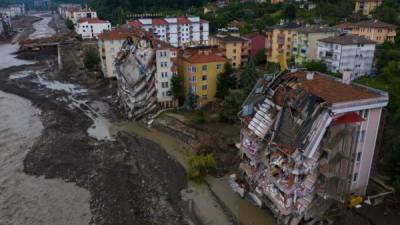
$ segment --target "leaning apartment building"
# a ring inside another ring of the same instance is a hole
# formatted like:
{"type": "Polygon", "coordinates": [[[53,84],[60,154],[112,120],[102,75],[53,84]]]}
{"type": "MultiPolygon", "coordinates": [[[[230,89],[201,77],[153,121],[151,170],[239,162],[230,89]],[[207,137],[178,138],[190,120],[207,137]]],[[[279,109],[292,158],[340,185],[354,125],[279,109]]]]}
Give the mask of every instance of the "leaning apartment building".
{"type": "Polygon", "coordinates": [[[295,225],[303,221],[320,219],[335,201],[345,203],[351,194],[365,194],[368,184],[383,107],[388,104],[388,93],[351,83],[351,72],[345,72],[342,80],[317,72],[297,71],[294,72],[282,72],[258,81],[255,87],[242,106],[242,110],[239,114],[243,125],[241,132],[241,141],[238,145],[242,158],[239,168],[241,173],[236,180],[237,187],[243,188],[260,205],[269,207],[281,224],[295,225]]]}

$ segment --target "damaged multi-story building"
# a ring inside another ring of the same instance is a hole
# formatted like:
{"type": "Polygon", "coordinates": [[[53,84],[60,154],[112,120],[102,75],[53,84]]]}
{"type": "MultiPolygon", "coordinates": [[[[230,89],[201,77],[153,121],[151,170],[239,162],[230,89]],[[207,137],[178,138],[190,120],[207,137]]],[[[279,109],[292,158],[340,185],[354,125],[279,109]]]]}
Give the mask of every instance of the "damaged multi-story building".
{"type": "Polygon", "coordinates": [[[114,64],[117,76],[118,84],[118,91],[119,103],[128,118],[136,120],[150,117],[158,108],[170,107],[177,105],[170,91],[171,85],[171,78],[175,75],[177,70],[176,65],[177,50],[168,44],[158,39],[151,33],[141,29],[133,29],[129,32],[133,34],[124,42],[115,60],[114,64]]]}
{"type": "Polygon", "coordinates": [[[238,145],[242,158],[240,165],[240,176],[236,176],[235,183],[237,188],[242,194],[244,189],[259,206],[266,206],[274,213],[280,224],[286,224],[295,225],[301,222],[307,222],[319,220],[333,203],[345,203],[352,194],[364,195],[367,189],[383,107],[388,104],[388,93],[360,85],[351,83],[351,72],[346,71],[341,80],[318,72],[299,71],[281,72],[274,75],[267,76],[259,81],[242,106],[242,110],[239,114],[243,125],[241,132],[241,141],[238,145]]]}

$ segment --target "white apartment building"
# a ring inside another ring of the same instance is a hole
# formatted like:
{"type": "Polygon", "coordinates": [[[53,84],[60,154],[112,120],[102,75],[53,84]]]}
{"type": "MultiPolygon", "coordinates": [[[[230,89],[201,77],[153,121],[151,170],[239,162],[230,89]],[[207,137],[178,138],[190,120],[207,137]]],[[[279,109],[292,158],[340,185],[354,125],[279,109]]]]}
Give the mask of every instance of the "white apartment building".
{"type": "Polygon", "coordinates": [[[75,31],[82,36],[83,39],[90,39],[95,38],[97,39],[99,34],[107,30],[111,30],[111,23],[108,21],[97,19],[90,19],[84,18],[86,19],[80,19],[77,23],[75,27],[75,31]]]}
{"type": "Polygon", "coordinates": [[[155,83],[157,92],[157,100],[162,108],[166,108],[176,106],[171,90],[172,85],[171,83],[171,79],[173,76],[177,76],[177,50],[168,44],[164,43],[159,43],[158,46],[155,46],[156,52],[156,79],[155,83]]]}
{"type": "Polygon", "coordinates": [[[71,9],[72,11],[71,15],[70,13],[71,18],[67,18],[69,19],[75,24],[77,24],[80,19],[97,19],[97,13],[89,8],[85,8],[81,9],[71,9]]]}
{"type": "Polygon", "coordinates": [[[81,5],[79,4],[60,4],[58,8],[58,12],[61,17],[65,19],[72,17],[72,12],[74,11],[78,11],[82,9],[81,5]]]}
{"type": "Polygon", "coordinates": [[[14,5],[10,5],[6,8],[0,8],[0,13],[2,14],[6,14],[10,16],[12,18],[17,17],[15,16],[20,16],[25,15],[25,5],[23,4],[12,4],[14,5]]]}
{"type": "Polygon", "coordinates": [[[140,19],[132,21],[127,22],[129,26],[142,28],[148,31],[152,32],[157,35],[159,39],[168,43],[175,47],[197,45],[207,45],[209,37],[209,22],[205,20],[200,19],[200,17],[194,17],[180,16],[182,17],[166,18],[152,18],[140,19]]]}
{"type": "Polygon", "coordinates": [[[133,32],[126,29],[117,28],[112,30],[106,31],[102,33],[98,36],[99,54],[101,61],[101,68],[103,73],[106,78],[116,78],[117,74],[114,64],[115,58],[121,49],[122,45],[127,38],[132,35],[133,32]]]}
{"type": "Polygon", "coordinates": [[[358,78],[362,76],[371,74],[373,64],[375,48],[376,45],[374,41],[368,39],[362,36],[346,34],[347,35],[343,35],[325,38],[318,41],[317,48],[317,55],[318,59],[323,61],[331,72],[338,72],[342,73],[346,71],[352,71],[351,79],[353,80],[358,78]]]}

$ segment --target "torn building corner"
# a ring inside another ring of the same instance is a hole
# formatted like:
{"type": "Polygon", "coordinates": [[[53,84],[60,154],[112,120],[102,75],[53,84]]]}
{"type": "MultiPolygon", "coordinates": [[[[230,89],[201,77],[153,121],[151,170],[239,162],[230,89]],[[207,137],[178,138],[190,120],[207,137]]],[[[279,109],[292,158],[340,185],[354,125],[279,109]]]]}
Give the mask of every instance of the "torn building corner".
{"type": "Polygon", "coordinates": [[[282,72],[260,80],[242,106],[240,116],[243,126],[241,132],[241,141],[239,147],[243,159],[239,167],[241,172],[240,182],[246,182],[247,191],[256,197],[276,215],[281,223],[294,225],[300,222],[322,217],[333,201],[345,202],[351,193],[364,194],[367,186],[372,161],[382,108],[388,104],[388,97],[387,93],[361,86],[346,84],[335,78],[319,73],[303,71],[296,72],[282,72]]]}
{"type": "Polygon", "coordinates": [[[126,116],[130,119],[136,120],[150,118],[157,108],[156,74],[157,70],[156,59],[156,50],[165,47],[165,44],[156,39],[152,34],[144,30],[136,29],[130,31],[132,34],[123,44],[115,60],[115,67],[117,74],[119,103],[126,116]]]}

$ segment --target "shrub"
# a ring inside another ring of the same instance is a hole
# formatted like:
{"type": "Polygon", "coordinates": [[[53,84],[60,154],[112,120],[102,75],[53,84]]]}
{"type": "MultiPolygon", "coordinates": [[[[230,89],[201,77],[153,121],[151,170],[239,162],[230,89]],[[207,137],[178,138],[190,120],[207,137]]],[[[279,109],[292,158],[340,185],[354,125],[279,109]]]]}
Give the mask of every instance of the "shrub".
{"type": "Polygon", "coordinates": [[[73,22],[69,19],[68,18],[65,22],[66,27],[71,30],[74,30],[74,26],[73,22]]]}
{"type": "Polygon", "coordinates": [[[84,65],[87,69],[91,69],[98,65],[100,61],[100,59],[96,50],[92,48],[86,48],[84,52],[84,65]]]}
{"type": "Polygon", "coordinates": [[[188,174],[189,178],[190,179],[197,182],[202,182],[206,176],[215,172],[216,168],[216,162],[212,154],[208,154],[206,155],[200,155],[192,156],[189,160],[189,170],[188,174]]]}
{"type": "Polygon", "coordinates": [[[197,111],[195,111],[191,118],[192,123],[197,124],[197,125],[204,124],[206,122],[205,117],[203,111],[199,110],[197,111]]]}

